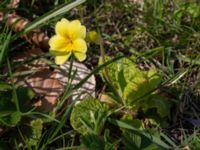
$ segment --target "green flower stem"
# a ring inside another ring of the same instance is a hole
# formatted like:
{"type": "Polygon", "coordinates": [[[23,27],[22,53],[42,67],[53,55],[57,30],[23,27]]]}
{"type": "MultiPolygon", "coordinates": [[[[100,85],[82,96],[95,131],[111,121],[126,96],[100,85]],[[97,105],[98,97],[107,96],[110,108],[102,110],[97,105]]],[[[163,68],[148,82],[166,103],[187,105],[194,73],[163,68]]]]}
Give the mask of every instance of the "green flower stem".
{"type": "Polygon", "coordinates": [[[72,54],[71,57],[70,61],[69,72],[68,71],[69,75],[68,73],[68,78],[71,79],[72,73],[73,64],[75,56],[74,58],[74,54],[72,54]]]}
{"type": "MultiPolygon", "coordinates": [[[[68,82],[65,88],[64,95],[63,93],[64,97],[68,92],[69,91],[73,90],[72,89],[72,82],[75,76],[76,72],[77,71],[73,72],[73,64],[75,57],[73,54],[71,56],[69,69],[68,76],[68,82]]],[[[55,109],[55,113],[56,112],[61,109],[61,108],[65,102],[66,99],[61,99],[60,102],[55,109]]]]}

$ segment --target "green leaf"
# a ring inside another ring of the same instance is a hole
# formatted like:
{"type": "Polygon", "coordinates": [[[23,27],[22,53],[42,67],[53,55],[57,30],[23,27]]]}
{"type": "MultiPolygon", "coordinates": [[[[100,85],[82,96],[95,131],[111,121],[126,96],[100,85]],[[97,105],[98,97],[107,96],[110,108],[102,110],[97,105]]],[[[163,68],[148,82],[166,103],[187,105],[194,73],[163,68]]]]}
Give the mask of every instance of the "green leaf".
{"type": "Polygon", "coordinates": [[[18,123],[21,119],[22,116],[20,115],[22,115],[21,112],[16,112],[18,111],[14,112],[10,115],[10,121],[9,119],[10,124],[14,126],[18,124],[18,123]]]}
{"type": "MultiPolygon", "coordinates": [[[[108,71],[108,75],[113,83],[114,87],[119,93],[122,97],[125,102],[125,104],[129,106],[133,106],[136,104],[135,100],[141,99],[142,102],[146,100],[151,94],[152,90],[156,89],[160,83],[161,82],[161,78],[158,74],[155,68],[151,69],[148,71],[143,71],[138,68],[137,67],[136,63],[134,63],[135,59],[134,57],[130,57],[128,58],[124,58],[117,61],[107,66],[108,71]]],[[[104,79],[105,77],[103,73],[104,72],[100,72],[102,78],[104,79]]],[[[106,57],[106,62],[110,59],[107,55],[106,57]]],[[[102,58],[100,58],[99,63],[100,65],[102,62],[102,58]]],[[[140,106],[140,102],[138,102],[137,105],[140,106]]]]}
{"type": "Polygon", "coordinates": [[[133,126],[126,123],[122,121],[110,119],[109,121],[114,124],[118,126],[123,129],[126,129],[134,131],[135,134],[144,136],[145,137],[151,141],[155,144],[163,148],[167,149],[171,149],[171,146],[170,146],[164,142],[159,138],[153,135],[148,133],[149,132],[142,131],[135,128],[133,126]]]}
{"type": "Polygon", "coordinates": [[[17,89],[17,95],[19,99],[25,99],[29,101],[33,99],[32,98],[36,95],[35,94],[30,88],[25,87],[21,87],[17,89]]]}
{"type": "MultiPolygon", "coordinates": [[[[124,76],[123,70],[120,70],[118,74],[118,81],[121,81],[119,83],[119,87],[121,90],[119,91],[124,92],[124,90],[127,84],[126,80],[124,76]]],[[[122,95],[122,93],[119,94],[122,95]]]]}
{"type": "MultiPolygon", "coordinates": [[[[127,104],[133,106],[131,105],[137,104],[138,106],[138,107],[143,103],[150,97],[152,92],[157,88],[161,81],[161,79],[159,75],[157,73],[155,69],[151,69],[148,71],[143,71],[136,69],[134,76],[134,78],[128,82],[128,83],[124,90],[123,97],[126,101],[127,104]]],[[[129,73],[129,77],[130,75],[132,73],[129,73]]]]}
{"type": "Polygon", "coordinates": [[[32,89],[25,87],[20,87],[15,91],[17,92],[17,96],[19,100],[20,111],[21,110],[23,112],[25,112],[31,109],[31,105],[30,103],[33,98],[35,95],[35,94],[32,90],[32,89]]]}
{"type": "Polygon", "coordinates": [[[88,134],[81,136],[81,144],[87,148],[89,150],[104,150],[105,144],[103,140],[101,138],[94,134],[88,134]]]}
{"type": "Polygon", "coordinates": [[[195,3],[189,3],[187,9],[188,14],[194,18],[197,18],[200,14],[200,7],[195,3]]]}
{"type": "MultiPolygon", "coordinates": [[[[153,143],[150,139],[143,135],[131,130],[123,129],[121,130],[123,131],[122,138],[122,142],[124,145],[124,149],[128,150],[132,150],[132,149],[136,150],[140,150],[147,149],[147,150],[152,149],[158,149],[158,146],[153,143]]],[[[130,114],[127,119],[127,116],[122,118],[121,120],[125,123],[129,124],[130,125],[139,131],[144,132],[146,132],[144,128],[143,126],[142,128],[142,122],[139,120],[130,118],[130,114]]],[[[160,137],[158,131],[149,129],[148,131],[149,133],[150,134],[159,138],[160,137]]],[[[159,149],[161,149],[160,147],[159,149]]]]}
{"type": "Polygon", "coordinates": [[[10,91],[4,91],[0,92],[0,117],[2,112],[3,113],[5,111],[12,111],[16,110],[15,107],[15,105],[12,101],[12,90],[8,90],[10,91]]]}
{"type": "Polygon", "coordinates": [[[104,104],[103,104],[98,100],[91,97],[87,97],[74,106],[74,107],[71,114],[70,120],[72,127],[80,133],[83,134],[91,133],[99,135],[104,125],[108,115],[108,106],[104,104]]]}
{"type": "Polygon", "coordinates": [[[144,107],[143,107],[145,111],[146,111],[151,108],[155,108],[157,109],[157,113],[162,117],[164,117],[169,116],[170,112],[170,104],[165,97],[162,97],[158,95],[151,95],[151,96],[146,102],[145,104],[144,102],[144,107]]]}
{"type": "Polygon", "coordinates": [[[147,78],[149,81],[149,85],[151,89],[151,90],[157,88],[158,86],[161,82],[161,77],[160,77],[155,69],[149,69],[151,70],[147,71],[147,78]]]}
{"type": "Polygon", "coordinates": [[[143,136],[142,138],[142,135],[135,134],[135,133],[129,130],[125,130],[123,133],[122,138],[122,143],[123,143],[125,147],[123,148],[126,150],[140,150],[146,147],[150,144],[151,144],[151,141],[145,137],[143,136]],[[145,142],[141,142],[144,140],[145,140],[145,142]],[[146,145],[143,145],[144,144],[146,145]]]}
{"type": "MultiPolygon", "coordinates": [[[[170,105],[168,101],[163,97],[157,95],[155,92],[158,87],[161,83],[161,76],[158,74],[156,69],[154,68],[149,69],[148,71],[144,71],[140,70],[134,62],[135,58],[134,57],[130,57],[128,58],[124,58],[117,61],[113,63],[106,68],[110,71],[108,71],[108,74],[115,88],[121,96],[126,106],[130,106],[130,108],[135,109],[142,108],[145,112],[153,108],[157,110],[157,115],[161,115],[158,117],[164,117],[169,116],[170,110],[170,105]]],[[[109,94],[103,97],[103,101],[110,101],[111,105],[112,99],[118,99],[114,97],[113,98],[112,94],[109,94]],[[108,96],[111,95],[112,97],[108,96]]],[[[100,73],[103,79],[104,79],[104,73],[102,72],[100,73]]],[[[107,57],[106,57],[106,61],[107,61],[111,58],[107,57]]],[[[111,89],[111,92],[107,92],[109,93],[113,93],[111,89]]],[[[100,64],[102,60],[100,58],[100,64]]]]}
{"type": "Polygon", "coordinates": [[[117,101],[116,100],[118,97],[115,95],[113,94],[115,93],[109,92],[105,93],[102,93],[100,97],[100,101],[105,103],[112,107],[114,107],[118,105],[117,101]]]}
{"type": "Polygon", "coordinates": [[[123,97],[126,102],[127,105],[130,106],[135,106],[137,101],[137,107],[139,107],[140,106],[141,98],[143,98],[142,100],[144,101],[149,97],[145,97],[145,98],[143,97],[147,94],[148,94],[150,87],[149,89],[148,84],[147,86],[144,80],[142,84],[142,82],[140,83],[136,83],[138,84],[131,82],[129,82],[126,87],[123,94],[123,97]]]}
{"type": "Polygon", "coordinates": [[[118,140],[114,139],[113,138],[110,134],[110,130],[109,129],[105,129],[104,132],[104,138],[105,146],[105,150],[112,150],[116,149],[119,144],[119,143],[121,139],[116,139],[118,140]]]}
{"type": "Polygon", "coordinates": [[[194,2],[187,2],[183,3],[175,12],[174,10],[174,19],[178,26],[179,25],[180,25],[182,17],[185,16],[192,16],[190,17],[195,18],[199,17],[200,13],[200,7],[194,2]]]}
{"type": "MultiPolygon", "coordinates": [[[[134,67],[135,69],[135,65],[130,59],[126,58],[123,58],[111,64],[106,67],[108,71],[108,74],[111,79],[114,86],[120,93],[123,93],[123,90],[127,82],[127,81],[131,80],[130,77],[133,78],[133,75],[129,76],[129,72],[135,74],[134,67]],[[127,73],[124,73],[125,72],[127,73]]],[[[103,80],[105,79],[105,75],[104,77],[103,71],[101,71],[100,74],[103,80]]],[[[112,59],[108,56],[105,57],[106,62],[112,59]]],[[[102,63],[102,58],[100,58],[99,61],[99,65],[103,64],[102,63]]]]}
{"type": "Polygon", "coordinates": [[[2,125],[12,127],[16,126],[20,121],[22,116],[21,113],[22,112],[15,111],[13,112],[4,112],[4,114],[1,113],[0,120],[0,125],[2,125]]]}
{"type": "Polygon", "coordinates": [[[129,114],[127,114],[123,115],[123,116],[120,120],[129,124],[133,126],[134,128],[141,129],[143,128],[142,123],[142,121],[138,119],[133,119],[133,116],[129,114]]]}
{"type": "Polygon", "coordinates": [[[31,136],[29,137],[28,142],[30,146],[36,146],[40,140],[41,136],[42,136],[43,122],[41,119],[35,119],[37,120],[32,120],[30,124],[32,132],[31,136]]]}

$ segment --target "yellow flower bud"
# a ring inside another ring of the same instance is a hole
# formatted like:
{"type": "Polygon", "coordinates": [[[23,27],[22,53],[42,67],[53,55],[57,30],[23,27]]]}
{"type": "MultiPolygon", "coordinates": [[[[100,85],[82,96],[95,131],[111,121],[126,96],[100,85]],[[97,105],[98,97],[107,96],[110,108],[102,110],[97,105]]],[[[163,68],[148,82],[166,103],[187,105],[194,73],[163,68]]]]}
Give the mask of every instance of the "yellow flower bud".
{"type": "Polygon", "coordinates": [[[89,33],[88,31],[87,38],[89,42],[92,42],[96,44],[100,44],[101,38],[99,34],[95,31],[90,31],[89,33]]]}

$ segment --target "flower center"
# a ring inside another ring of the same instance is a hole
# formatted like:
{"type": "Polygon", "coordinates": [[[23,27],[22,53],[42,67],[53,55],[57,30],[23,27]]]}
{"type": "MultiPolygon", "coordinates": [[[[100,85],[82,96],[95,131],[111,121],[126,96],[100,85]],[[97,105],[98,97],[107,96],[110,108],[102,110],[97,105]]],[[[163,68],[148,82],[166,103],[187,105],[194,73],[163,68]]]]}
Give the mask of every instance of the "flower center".
{"type": "Polygon", "coordinates": [[[69,43],[70,45],[74,43],[73,42],[71,38],[67,38],[66,41],[67,46],[69,43]]]}

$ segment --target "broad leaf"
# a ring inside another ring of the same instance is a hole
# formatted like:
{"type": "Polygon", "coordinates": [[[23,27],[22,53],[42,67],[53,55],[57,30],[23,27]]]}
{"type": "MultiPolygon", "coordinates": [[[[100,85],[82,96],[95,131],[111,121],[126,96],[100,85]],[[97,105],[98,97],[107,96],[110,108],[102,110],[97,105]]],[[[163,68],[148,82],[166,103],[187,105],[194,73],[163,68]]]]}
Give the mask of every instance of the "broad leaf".
{"type": "Polygon", "coordinates": [[[148,100],[148,102],[147,100],[145,104],[144,102],[144,110],[147,110],[151,108],[155,108],[157,109],[157,113],[162,117],[165,117],[169,115],[170,113],[170,103],[166,100],[167,99],[158,95],[152,95],[148,100]]]}
{"type": "MultiPolygon", "coordinates": [[[[169,104],[166,99],[156,95],[156,90],[160,84],[161,82],[161,78],[156,69],[155,68],[151,68],[147,71],[140,70],[137,66],[138,65],[134,62],[135,58],[134,57],[130,57],[128,58],[124,58],[115,62],[107,67],[108,72],[107,73],[114,86],[115,90],[116,89],[123,100],[125,105],[135,109],[136,108],[141,108],[146,111],[149,109],[153,108],[157,109],[158,114],[162,117],[168,116],[169,114],[169,108],[170,108],[169,104]]],[[[106,75],[106,74],[103,71],[99,73],[104,80],[106,75]]],[[[110,97],[107,97],[107,100],[106,100],[104,96],[104,101],[110,101],[110,97]]],[[[106,61],[110,59],[110,58],[106,56],[106,61]]],[[[99,62],[101,65],[102,61],[102,57],[99,62]]],[[[109,94],[105,94],[103,95],[107,95],[109,94]]]]}
{"type": "Polygon", "coordinates": [[[77,104],[75,106],[73,109],[70,120],[73,128],[82,134],[92,133],[98,135],[101,131],[104,126],[106,120],[108,115],[108,106],[104,104],[103,104],[98,100],[91,97],[88,97],[84,99],[77,104]]]}
{"type": "Polygon", "coordinates": [[[128,124],[125,122],[117,120],[114,120],[110,119],[109,121],[114,124],[118,126],[122,129],[130,130],[136,134],[137,135],[139,135],[146,138],[153,143],[161,147],[166,149],[170,149],[172,147],[170,146],[164,142],[158,137],[152,134],[153,133],[147,133],[149,132],[142,131],[133,127],[133,126],[128,124]]]}
{"type": "Polygon", "coordinates": [[[101,138],[94,134],[88,134],[81,136],[81,144],[87,148],[89,150],[104,150],[105,144],[103,140],[101,138]]]}
{"type": "Polygon", "coordinates": [[[3,116],[0,116],[0,125],[8,126],[13,127],[17,125],[20,121],[22,116],[20,112],[16,111],[12,112],[4,113],[3,115],[1,114],[3,116]]]}

